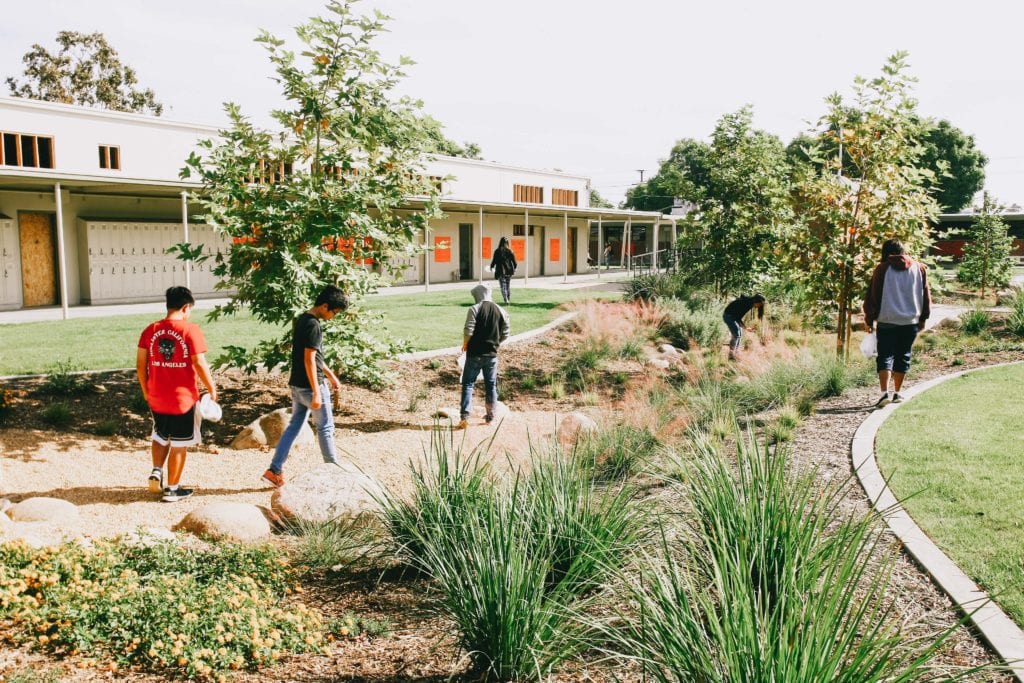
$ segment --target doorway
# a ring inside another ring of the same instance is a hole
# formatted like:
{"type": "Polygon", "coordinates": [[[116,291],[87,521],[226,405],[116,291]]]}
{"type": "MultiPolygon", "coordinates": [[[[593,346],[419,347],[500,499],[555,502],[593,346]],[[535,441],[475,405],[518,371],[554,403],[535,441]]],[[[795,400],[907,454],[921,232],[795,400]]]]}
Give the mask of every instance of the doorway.
{"type": "Polygon", "coordinates": [[[56,241],[54,215],[49,213],[32,213],[20,212],[18,216],[22,265],[23,307],[51,306],[58,304],[56,241]]]}
{"type": "Polygon", "coordinates": [[[578,228],[574,226],[569,228],[568,235],[569,239],[567,247],[567,258],[568,267],[567,272],[570,274],[577,274],[577,232],[578,228]]]}
{"type": "Polygon", "coordinates": [[[459,268],[461,280],[469,280],[473,279],[473,253],[472,224],[459,224],[459,268]]]}

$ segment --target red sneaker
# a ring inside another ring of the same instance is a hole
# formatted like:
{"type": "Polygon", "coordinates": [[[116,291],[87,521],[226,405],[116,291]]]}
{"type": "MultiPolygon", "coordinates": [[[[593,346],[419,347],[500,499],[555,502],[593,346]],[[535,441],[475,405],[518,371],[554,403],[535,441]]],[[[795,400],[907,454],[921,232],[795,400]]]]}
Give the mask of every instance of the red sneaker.
{"type": "Polygon", "coordinates": [[[285,480],[282,474],[278,474],[268,469],[266,470],[262,476],[262,480],[277,488],[284,486],[285,480]]]}

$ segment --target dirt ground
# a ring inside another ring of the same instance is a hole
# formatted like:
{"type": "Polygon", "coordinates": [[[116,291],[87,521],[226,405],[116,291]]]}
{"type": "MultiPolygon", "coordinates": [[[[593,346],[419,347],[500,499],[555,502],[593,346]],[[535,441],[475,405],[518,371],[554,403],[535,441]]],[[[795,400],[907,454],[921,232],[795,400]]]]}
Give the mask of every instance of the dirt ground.
{"type": "MultiPolygon", "coordinates": [[[[264,450],[235,451],[226,447],[239,429],[255,417],[285,405],[285,379],[279,376],[248,377],[228,373],[219,375],[226,420],[206,431],[208,444],[191,456],[184,482],[197,485],[197,496],[173,506],[156,501],[144,489],[149,467],[146,417],[139,413],[133,377],[109,374],[100,379],[106,390],[74,396],[77,431],[57,432],[40,421],[41,406],[54,398],[40,392],[40,382],[21,383],[13,418],[0,432],[5,495],[15,500],[32,495],[53,495],[80,504],[89,531],[96,536],[141,525],[169,527],[195,506],[216,498],[267,505],[270,493],[257,482],[271,455],[264,450]],[[117,418],[119,435],[104,438],[91,433],[98,423],[117,418]]],[[[238,681],[392,681],[415,682],[467,681],[466,662],[451,639],[452,625],[432,610],[431,584],[420,578],[386,572],[383,576],[326,576],[311,580],[304,600],[333,616],[349,610],[366,617],[390,619],[395,631],[385,638],[339,642],[326,655],[294,657],[275,667],[234,677],[238,681]]],[[[402,485],[411,459],[420,457],[434,429],[433,414],[438,407],[457,405],[457,371],[454,357],[408,364],[397,369],[399,381],[386,390],[346,389],[337,424],[339,443],[348,457],[387,485],[402,485]]],[[[513,412],[497,430],[476,424],[459,436],[470,446],[495,438],[490,447],[496,461],[524,456],[530,440],[549,437],[559,416],[578,407],[579,395],[552,399],[541,380],[558,369],[565,352],[576,340],[564,330],[543,338],[516,345],[503,352],[503,398],[513,412]]],[[[820,403],[816,412],[797,431],[793,451],[800,466],[816,467],[823,481],[850,476],[849,443],[856,428],[871,410],[877,391],[869,386],[820,403]]],[[[916,634],[950,627],[960,619],[945,596],[905,555],[896,566],[894,587],[900,616],[916,634]]],[[[0,671],[61,668],[60,680],[165,680],[160,676],[138,672],[113,674],[79,670],[23,648],[0,650],[0,671]]],[[[959,628],[937,663],[940,672],[951,673],[991,659],[990,652],[967,628],[959,628]]],[[[956,366],[934,354],[909,377],[908,384],[948,371],[1020,358],[1020,354],[964,355],[956,366]]],[[[562,673],[553,680],[640,680],[634,672],[599,665],[562,673]]],[[[315,445],[295,450],[286,472],[290,476],[316,465],[319,456],[315,445]]],[[[615,411],[622,386],[608,377],[595,388],[602,405],[615,411]]],[[[845,503],[851,511],[867,509],[862,489],[851,486],[845,503]]],[[[614,371],[637,378],[646,372],[639,362],[619,362],[614,371]]],[[[974,680],[1009,681],[999,674],[990,672],[974,680]]],[[[652,494],[662,498],[670,493],[665,489],[652,494]]]]}

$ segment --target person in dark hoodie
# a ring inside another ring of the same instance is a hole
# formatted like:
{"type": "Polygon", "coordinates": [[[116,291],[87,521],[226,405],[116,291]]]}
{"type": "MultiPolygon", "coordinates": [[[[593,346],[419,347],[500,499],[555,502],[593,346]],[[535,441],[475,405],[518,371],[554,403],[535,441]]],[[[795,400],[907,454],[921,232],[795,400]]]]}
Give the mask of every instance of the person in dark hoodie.
{"type": "Polygon", "coordinates": [[[490,267],[499,283],[503,299],[507,306],[510,302],[510,280],[517,268],[517,262],[514,254],[510,248],[508,238],[503,236],[500,240],[499,244],[492,257],[490,267]]]}
{"type": "Polygon", "coordinates": [[[508,338],[511,329],[507,312],[492,301],[490,287],[481,283],[471,290],[475,303],[468,311],[464,328],[464,336],[462,348],[466,355],[461,381],[460,421],[456,429],[467,429],[473,390],[477,377],[482,373],[484,378],[486,394],[486,409],[485,420],[489,425],[493,419],[497,401],[497,354],[500,344],[508,338]]]}
{"type": "Polygon", "coordinates": [[[903,245],[897,239],[889,239],[882,246],[882,262],[874,269],[863,308],[867,332],[877,331],[877,355],[876,365],[882,397],[876,403],[877,408],[903,400],[900,391],[911,361],[911,349],[918,332],[924,329],[930,313],[931,299],[925,266],[906,255],[903,245]],[[891,377],[894,391],[890,398],[889,387],[891,377]]]}
{"type": "Polygon", "coordinates": [[[735,360],[737,352],[740,347],[743,330],[753,331],[751,327],[744,328],[743,319],[751,309],[757,309],[758,320],[763,320],[765,299],[761,294],[755,294],[751,296],[741,296],[729,303],[723,313],[723,320],[729,329],[731,336],[729,356],[729,360],[735,360]]]}

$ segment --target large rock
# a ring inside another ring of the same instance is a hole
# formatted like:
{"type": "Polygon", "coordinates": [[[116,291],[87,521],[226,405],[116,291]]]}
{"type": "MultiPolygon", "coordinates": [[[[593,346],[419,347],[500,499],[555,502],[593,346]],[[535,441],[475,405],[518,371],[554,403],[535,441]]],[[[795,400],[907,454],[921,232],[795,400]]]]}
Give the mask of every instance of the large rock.
{"type": "MultiPolygon", "coordinates": [[[[272,447],[276,446],[283,432],[291,418],[291,412],[287,409],[282,408],[274,411],[254,421],[247,426],[236,436],[231,445],[232,449],[246,449],[257,448],[265,446],[272,447]]],[[[306,446],[315,443],[315,437],[307,421],[299,433],[294,445],[306,446]]]]}
{"type": "Polygon", "coordinates": [[[679,356],[679,350],[671,344],[666,343],[662,343],[657,347],[659,352],[668,356],[679,356]]]}
{"type": "Polygon", "coordinates": [[[285,519],[310,522],[339,521],[352,521],[372,515],[380,509],[378,501],[384,498],[384,490],[372,477],[347,464],[334,465],[325,463],[314,469],[301,474],[273,493],[271,503],[272,511],[285,519]]]}
{"type": "Polygon", "coordinates": [[[42,522],[69,527],[77,527],[80,517],[78,508],[73,504],[62,499],[43,497],[33,497],[22,501],[12,506],[6,513],[16,522],[42,522]]]}
{"type": "Polygon", "coordinates": [[[207,504],[200,508],[191,512],[174,527],[174,531],[185,531],[201,537],[219,540],[255,541],[267,538],[272,532],[271,526],[263,512],[257,506],[243,503],[222,501],[207,504]]]}
{"type": "Polygon", "coordinates": [[[57,546],[67,542],[85,542],[75,528],[49,522],[39,521],[16,522],[11,520],[5,515],[0,515],[0,543],[4,542],[21,541],[34,548],[57,546]]]}
{"type": "Polygon", "coordinates": [[[559,424],[557,434],[559,442],[565,446],[574,446],[579,438],[583,435],[597,431],[598,427],[597,423],[591,418],[585,414],[577,411],[569,414],[564,417],[559,424]]]}

